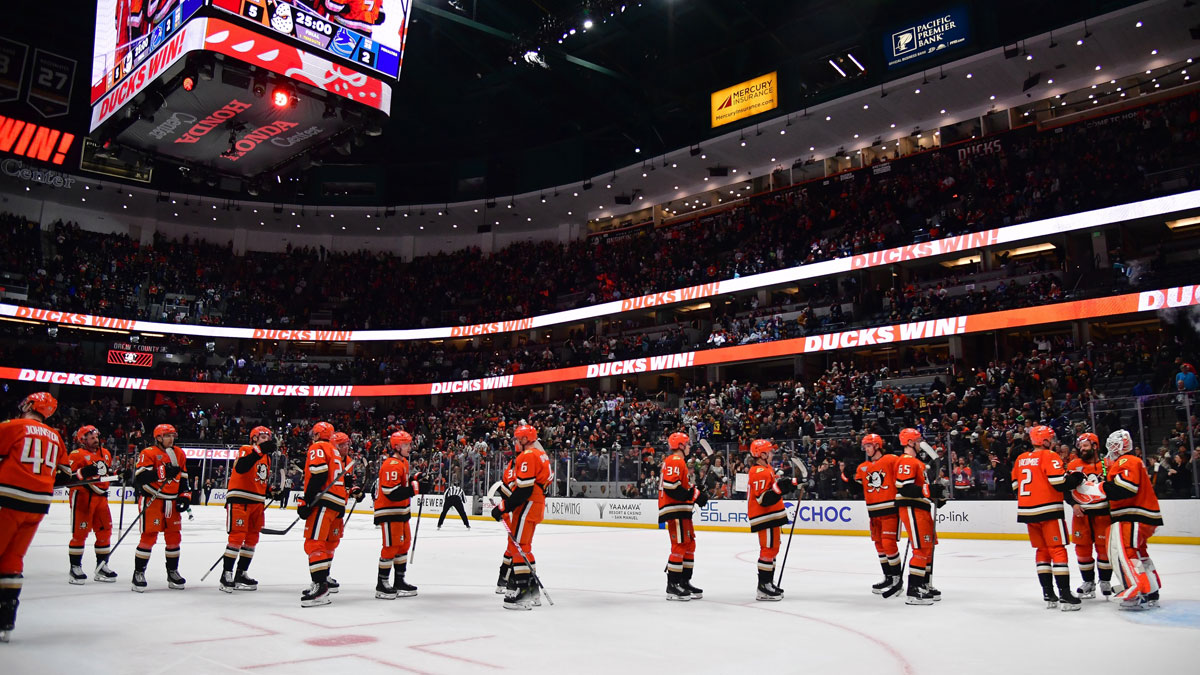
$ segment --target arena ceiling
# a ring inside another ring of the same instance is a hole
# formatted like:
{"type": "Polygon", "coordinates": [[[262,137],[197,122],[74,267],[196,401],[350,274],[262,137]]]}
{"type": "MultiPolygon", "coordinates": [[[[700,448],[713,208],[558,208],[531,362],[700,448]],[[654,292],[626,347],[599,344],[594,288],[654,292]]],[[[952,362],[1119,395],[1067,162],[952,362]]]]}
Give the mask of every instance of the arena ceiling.
{"type": "MultiPolygon", "coordinates": [[[[481,2],[477,0],[416,0],[402,72],[384,134],[352,149],[347,157],[328,151],[321,166],[301,170],[259,200],[291,204],[428,205],[429,227],[448,230],[493,223],[487,212],[454,222],[434,217],[435,205],[545,194],[548,201],[519,200],[520,210],[498,209],[516,227],[529,229],[613,213],[613,193],[637,191],[658,203],[711,186],[700,181],[708,166],[740,167],[743,173],[716,182],[729,183],[815,154],[818,158],[877,136],[888,138],[1021,103],[1023,80],[1035,71],[1058,79],[1031,92],[1042,96],[1101,77],[1089,70],[1094,62],[1122,72],[1151,60],[1146,44],[1172,45],[1174,56],[1192,45],[1187,28],[1200,20],[1188,3],[1161,0],[1145,3],[1020,0],[971,3],[972,44],[908,69],[885,69],[882,36],[892,27],[947,8],[947,2],[863,0],[643,0],[610,17],[593,12],[594,27],[557,44],[558,35],[537,43],[539,28],[549,21],[581,22],[584,2],[564,0],[481,2]],[[780,72],[780,108],[713,131],[709,125],[709,94],[770,70],[780,72]],[[863,76],[841,79],[827,63],[828,55],[852,50],[867,68],[863,76]],[[606,183],[615,171],[618,179],[610,195],[597,190],[564,202],[586,179],[606,183]],[[1092,24],[1086,45],[1074,46],[1074,32],[1085,33],[1080,20],[1107,12],[1119,18],[1092,24]],[[1135,31],[1123,18],[1145,7],[1163,18],[1135,31]],[[372,195],[342,196],[332,187],[346,182],[378,186],[372,195]],[[1029,37],[1023,45],[1037,60],[998,57],[999,49],[1029,37]],[[521,53],[539,45],[546,67],[525,63],[521,53]],[[692,145],[703,145],[707,157],[684,159],[692,145]],[[1046,34],[1053,29],[1065,46],[1050,50],[1046,34]],[[908,91],[913,82],[928,81],[923,97],[908,91]],[[687,171],[663,171],[677,160],[687,171]],[[962,81],[964,68],[980,76],[962,81]]],[[[201,194],[206,186],[180,182],[175,172],[159,170],[156,189],[201,194]]],[[[90,36],[92,17],[66,16],[61,31],[90,36]]],[[[226,192],[224,198],[245,198],[245,194],[226,192]]]]}
{"type": "MultiPolygon", "coordinates": [[[[944,0],[807,0],[648,0],[626,3],[626,10],[608,18],[597,14],[592,30],[542,45],[547,68],[525,63],[519,55],[530,46],[524,39],[549,19],[582,21],[580,0],[489,2],[477,0],[419,0],[414,11],[404,69],[393,102],[393,117],[382,143],[355,150],[352,161],[388,164],[388,195],[393,204],[445,201],[514,194],[587,178],[713,137],[709,122],[709,94],[770,70],[781,72],[781,113],[874,85],[899,72],[883,73],[881,36],[887,28],[957,3],[944,0]],[[868,68],[866,76],[842,82],[826,61],[829,54],[852,49],[868,68]]],[[[976,47],[991,47],[1131,3],[1013,0],[1005,3],[973,2],[976,47]]]]}

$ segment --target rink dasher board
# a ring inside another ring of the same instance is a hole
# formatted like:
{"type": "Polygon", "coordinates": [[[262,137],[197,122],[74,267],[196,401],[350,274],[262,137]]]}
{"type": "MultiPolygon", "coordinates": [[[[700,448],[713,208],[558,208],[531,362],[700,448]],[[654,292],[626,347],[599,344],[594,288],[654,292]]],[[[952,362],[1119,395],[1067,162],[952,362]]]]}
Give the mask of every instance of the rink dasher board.
{"type": "MultiPolygon", "coordinates": [[[[543,524],[659,529],[657,500],[644,499],[547,498],[543,524]]],[[[1016,522],[1016,501],[952,501],[938,511],[938,538],[954,539],[1026,540],[1026,525],[1016,522]]],[[[869,523],[864,502],[859,501],[800,501],[796,533],[809,535],[869,536],[869,523]]],[[[1152,543],[1200,545],[1200,500],[1164,500],[1159,502],[1165,523],[1152,539],[1152,543]]],[[[693,511],[693,523],[697,531],[750,533],[744,500],[714,500],[693,511]]],[[[438,518],[445,498],[441,495],[426,495],[423,517],[438,518]]],[[[498,499],[482,496],[481,516],[468,515],[471,520],[492,520],[488,514],[498,499]]],[[[208,505],[224,505],[224,491],[213,489],[208,505]]],[[[797,502],[786,500],[789,523],[795,517],[797,502]]],[[[55,494],[55,503],[67,503],[66,489],[58,488],[55,494]]],[[[464,506],[468,514],[472,513],[475,497],[464,497],[464,506]]],[[[121,504],[116,488],[111,488],[109,504],[121,504]]],[[[287,509],[294,509],[299,492],[292,491],[287,509]]],[[[354,508],[356,514],[371,515],[372,508],[354,508]]],[[[411,508],[415,517],[419,505],[414,498],[411,508]]],[[[132,505],[135,501],[128,497],[125,504],[132,505]]],[[[1071,510],[1065,505],[1069,523],[1071,510]]],[[[273,503],[269,509],[279,509],[273,503]]]]}

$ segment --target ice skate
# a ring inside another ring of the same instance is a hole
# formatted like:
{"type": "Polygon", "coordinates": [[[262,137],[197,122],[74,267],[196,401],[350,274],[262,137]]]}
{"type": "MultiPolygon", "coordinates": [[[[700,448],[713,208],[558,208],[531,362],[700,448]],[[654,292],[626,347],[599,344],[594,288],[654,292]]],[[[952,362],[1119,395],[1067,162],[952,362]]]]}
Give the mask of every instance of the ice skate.
{"type": "Polygon", "coordinates": [[[118,575],[108,567],[107,561],[102,561],[96,566],[94,576],[94,581],[106,583],[113,583],[117,580],[118,575]]]}
{"type": "Polygon", "coordinates": [[[377,584],[375,591],[375,597],[379,599],[394,600],[397,596],[397,590],[389,584],[387,577],[378,577],[377,584]]]}
{"type": "Polygon", "coordinates": [[[80,565],[72,565],[70,569],[68,581],[70,585],[82,585],[87,581],[87,576],[80,565]]]}
{"type": "Polygon", "coordinates": [[[310,607],[326,605],[331,604],[330,593],[330,589],[327,582],[314,582],[302,593],[301,600],[301,607],[310,607]]]}

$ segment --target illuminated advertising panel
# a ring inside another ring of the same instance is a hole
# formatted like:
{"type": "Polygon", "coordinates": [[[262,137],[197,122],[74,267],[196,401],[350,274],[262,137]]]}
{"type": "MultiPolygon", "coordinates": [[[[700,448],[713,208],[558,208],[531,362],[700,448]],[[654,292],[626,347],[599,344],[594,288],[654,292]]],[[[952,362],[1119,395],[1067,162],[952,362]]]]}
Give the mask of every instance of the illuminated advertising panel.
{"type": "Polygon", "coordinates": [[[764,75],[712,93],[710,97],[711,107],[711,124],[713,128],[774,109],[779,106],[777,71],[764,75]]]}
{"type": "Polygon", "coordinates": [[[970,34],[967,8],[960,6],[924,18],[884,32],[884,55],[888,68],[898,67],[927,59],[945,50],[966,45],[970,39],[970,34]]]}

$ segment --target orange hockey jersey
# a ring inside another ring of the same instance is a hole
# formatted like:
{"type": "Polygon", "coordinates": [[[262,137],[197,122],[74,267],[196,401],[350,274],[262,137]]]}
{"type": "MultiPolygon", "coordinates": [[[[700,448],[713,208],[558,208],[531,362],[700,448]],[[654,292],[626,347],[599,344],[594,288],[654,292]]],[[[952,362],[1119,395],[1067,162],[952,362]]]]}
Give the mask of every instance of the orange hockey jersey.
{"type": "Polygon", "coordinates": [[[513,461],[513,492],[522,488],[533,488],[532,493],[527,500],[532,503],[545,504],[545,490],[550,485],[551,473],[548,457],[543,451],[530,447],[515,457],[513,461]]]}
{"type": "Polygon", "coordinates": [[[926,474],[925,464],[919,459],[905,455],[897,457],[895,463],[895,506],[900,507],[907,507],[917,510],[933,512],[933,504],[930,498],[930,490],[926,474]]]}
{"type": "Polygon", "coordinates": [[[1035,449],[1020,454],[1014,463],[1012,471],[1013,487],[1017,494],[1018,506],[1018,523],[1032,523],[1064,518],[1063,492],[1058,488],[1067,479],[1062,458],[1051,450],[1035,449]]]}
{"type": "Polygon", "coordinates": [[[1110,480],[1105,483],[1105,491],[1110,501],[1111,517],[1114,522],[1134,522],[1157,526],[1161,526],[1163,522],[1158,501],[1143,461],[1135,455],[1125,454],[1120,457],[1110,466],[1110,480]]]}
{"type": "Polygon", "coordinates": [[[867,506],[868,515],[872,517],[891,515],[897,513],[896,500],[896,465],[899,458],[895,455],[886,454],[874,462],[864,461],[857,467],[855,480],[862,485],[867,506]]]}
{"type": "Polygon", "coordinates": [[[227,504],[246,504],[265,503],[269,485],[270,463],[269,457],[257,450],[255,446],[244,445],[240,448],[228,481],[227,504]],[[246,471],[238,471],[239,467],[246,471]]]}
{"type": "Polygon", "coordinates": [[[67,468],[63,442],[56,431],[43,423],[30,419],[15,419],[0,423],[0,507],[31,513],[47,513],[53,497],[55,475],[61,469],[67,468]]]}
{"type": "MultiPolygon", "coordinates": [[[[102,463],[106,476],[112,469],[112,459],[110,450],[100,447],[93,451],[83,448],[77,448],[68,455],[67,462],[69,470],[73,473],[88,465],[102,463]]],[[[104,481],[71,488],[71,491],[89,492],[98,495],[107,495],[107,490],[110,485],[110,481],[104,481]]]]}
{"type": "Polygon", "coordinates": [[[188,477],[185,454],[180,449],[175,447],[164,449],[156,445],[147,447],[142,451],[136,464],[135,476],[149,475],[143,490],[154,498],[162,500],[173,500],[181,493],[188,491],[188,477]],[[168,466],[178,466],[180,474],[172,479],[166,479],[166,470],[168,466]]]}
{"type": "Polygon", "coordinates": [[[408,461],[401,457],[387,457],[381,464],[378,478],[377,489],[374,501],[374,520],[377,525],[386,522],[406,522],[411,518],[410,504],[414,492],[410,484],[408,461]]]}
{"type": "Polygon", "coordinates": [[[344,513],[347,499],[343,460],[337,448],[327,441],[318,441],[309,446],[305,467],[305,494],[309,493],[312,486],[316,485],[321,486],[314,491],[326,490],[317,503],[309,506],[323,506],[331,509],[338,513],[344,513]],[[329,480],[333,480],[332,486],[329,480]]]}
{"type": "Polygon", "coordinates": [[[661,474],[659,502],[659,522],[663,523],[670,520],[681,519],[690,520],[692,516],[692,508],[694,497],[693,487],[690,483],[686,461],[682,456],[672,453],[666,457],[662,465],[661,474]]]}
{"type": "Polygon", "coordinates": [[[785,505],[782,500],[782,496],[777,484],[775,473],[770,467],[754,466],[748,471],[748,514],[751,531],[756,532],[784,525],[788,522],[785,505]]]}

